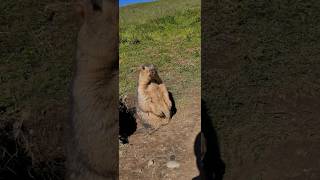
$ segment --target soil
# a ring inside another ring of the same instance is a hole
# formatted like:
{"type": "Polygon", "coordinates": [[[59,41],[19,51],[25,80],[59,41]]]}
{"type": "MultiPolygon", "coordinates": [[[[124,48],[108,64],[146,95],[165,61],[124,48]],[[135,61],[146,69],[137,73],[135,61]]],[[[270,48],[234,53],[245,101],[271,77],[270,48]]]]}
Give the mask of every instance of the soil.
{"type": "Polygon", "coordinates": [[[176,104],[177,111],[168,125],[162,127],[149,135],[149,131],[142,126],[139,120],[137,120],[137,130],[128,139],[129,142],[125,144],[120,144],[119,161],[120,179],[139,179],[143,180],[158,179],[165,179],[169,180],[182,179],[191,179],[196,177],[199,175],[199,171],[197,167],[197,158],[195,152],[195,145],[197,146],[196,140],[201,128],[200,127],[201,104],[200,99],[200,90],[195,89],[185,96],[185,101],[176,104]],[[166,166],[166,163],[171,160],[174,160],[179,163],[179,167],[171,169],[166,166]]]}

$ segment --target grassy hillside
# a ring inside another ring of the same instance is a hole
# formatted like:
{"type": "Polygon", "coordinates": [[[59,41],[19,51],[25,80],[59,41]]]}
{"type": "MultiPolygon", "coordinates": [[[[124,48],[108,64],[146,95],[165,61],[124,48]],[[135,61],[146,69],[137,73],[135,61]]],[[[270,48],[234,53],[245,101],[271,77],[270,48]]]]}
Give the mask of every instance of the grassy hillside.
{"type": "Polygon", "coordinates": [[[121,24],[134,24],[139,23],[137,24],[145,23],[150,20],[155,19],[166,16],[174,16],[177,12],[186,10],[191,9],[195,10],[196,8],[200,13],[200,0],[159,0],[157,1],[139,4],[134,4],[126,6],[121,8],[120,13],[120,20],[121,24]]]}
{"type": "Polygon", "coordinates": [[[196,0],[180,1],[182,0],[170,1],[164,0],[145,4],[131,5],[120,9],[120,95],[134,92],[137,84],[138,70],[139,65],[145,63],[154,63],[158,68],[160,75],[168,85],[170,90],[174,91],[177,96],[181,95],[183,89],[186,89],[191,87],[200,85],[200,43],[201,39],[200,30],[200,1],[196,0]]]}

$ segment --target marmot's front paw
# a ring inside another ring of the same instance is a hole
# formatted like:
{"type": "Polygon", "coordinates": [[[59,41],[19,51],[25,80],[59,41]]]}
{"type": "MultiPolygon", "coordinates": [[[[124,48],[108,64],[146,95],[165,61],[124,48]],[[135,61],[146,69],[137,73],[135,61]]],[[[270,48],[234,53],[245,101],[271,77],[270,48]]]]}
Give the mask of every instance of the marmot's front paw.
{"type": "Polygon", "coordinates": [[[169,111],[165,111],[164,115],[165,113],[165,118],[171,119],[171,112],[169,111]]]}
{"type": "Polygon", "coordinates": [[[170,119],[168,118],[164,118],[166,119],[163,119],[161,123],[163,124],[161,125],[167,125],[169,123],[170,119]]]}
{"type": "Polygon", "coordinates": [[[161,112],[160,108],[157,108],[154,113],[156,115],[159,117],[163,118],[167,116],[166,115],[162,110],[161,112]]]}

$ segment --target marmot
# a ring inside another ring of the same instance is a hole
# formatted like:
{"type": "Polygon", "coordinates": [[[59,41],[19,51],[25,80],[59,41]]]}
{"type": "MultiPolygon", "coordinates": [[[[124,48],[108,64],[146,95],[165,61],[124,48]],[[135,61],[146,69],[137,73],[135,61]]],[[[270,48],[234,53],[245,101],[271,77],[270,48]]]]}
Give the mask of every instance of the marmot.
{"type": "Polygon", "coordinates": [[[159,76],[157,71],[154,65],[141,65],[140,68],[139,78],[138,85],[138,103],[137,112],[143,123],[149,124],[153,129],[158,129],[162,125],[168,124],[170,120],[172,115],[171,113],[172,103],[169,97],[169,93],[166,87],[159,76]]]}

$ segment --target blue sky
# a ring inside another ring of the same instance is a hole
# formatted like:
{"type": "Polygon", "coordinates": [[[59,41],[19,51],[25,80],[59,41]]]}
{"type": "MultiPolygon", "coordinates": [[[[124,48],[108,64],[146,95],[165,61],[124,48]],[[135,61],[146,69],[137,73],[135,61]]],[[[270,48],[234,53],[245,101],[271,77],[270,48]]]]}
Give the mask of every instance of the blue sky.
{"type": "Polygon", "coordinates": [[[130,4],[138,3],[147,2],[154,1],[152,0],[120,0],[119,3],[120,6],[124,6],[130,4]]]}

